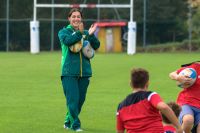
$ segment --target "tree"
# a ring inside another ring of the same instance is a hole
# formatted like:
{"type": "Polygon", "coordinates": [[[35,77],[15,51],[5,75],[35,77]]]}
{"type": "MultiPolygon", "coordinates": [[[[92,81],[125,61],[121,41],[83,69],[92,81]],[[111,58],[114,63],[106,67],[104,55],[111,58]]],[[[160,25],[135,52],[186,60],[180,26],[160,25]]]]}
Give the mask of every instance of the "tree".
{"type": "MultiPolygon", "coordinates": [[[[180,41],[184,40],[187,33],[187,29],[186,28],[185,23],[187,20],[187,4],[186,0],[163,0],[165,1],[157,0],[147,0],[147,43],[161,43],[175,41],[180,41]]],[[[142,28],[143,10],[143,4],[140,0],[135,0],[136,5],[135,9],[136,13],[135,11],[136,20],[139,24],[138,28],[142,28]]],[[[139,35],[140,36],[142,36],[141,29],[139,35]]],[[[141,37],[139,40],[142,41],[141,37]]]]}
{"type": "Polygon", "coordinates": [[[193,36],[195,38],[199,38],[200,34],[200,20],[199,22],[200,18],[200,8],[199,6],[196,10],[196,12],[193,16],[192,18],[193,32],[194,33],[193,36]]]}

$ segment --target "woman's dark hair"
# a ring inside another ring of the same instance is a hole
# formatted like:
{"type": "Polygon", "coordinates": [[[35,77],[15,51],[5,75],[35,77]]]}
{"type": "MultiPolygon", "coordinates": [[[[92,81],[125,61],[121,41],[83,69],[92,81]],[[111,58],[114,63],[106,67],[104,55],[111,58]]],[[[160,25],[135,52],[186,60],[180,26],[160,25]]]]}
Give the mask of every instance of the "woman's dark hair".
{"type": "Polygon", "coordinates": [[[145,71],[147,70],[140,68],[136,68],[138,69],[132,69],[131,74],[131,86],[134,88],[144,88],[146,84],[149,80],[149,75],[148,71],[145,71]]]}
{"type": "Polygon", "coordinates": [[[68,14],[68,17],[71,17],[72,13],[75,12],[79,12],[82,18],[83,18],[83,15],[81,10],[77,8],[72,8],[68,14]]]}
{"type": "Polygon", "coordinates": [[[184,67],[192,65],[193,63],[200,62],[200,61],[195,61],[193,62],[181,65],[181,67],[184,67]]]}

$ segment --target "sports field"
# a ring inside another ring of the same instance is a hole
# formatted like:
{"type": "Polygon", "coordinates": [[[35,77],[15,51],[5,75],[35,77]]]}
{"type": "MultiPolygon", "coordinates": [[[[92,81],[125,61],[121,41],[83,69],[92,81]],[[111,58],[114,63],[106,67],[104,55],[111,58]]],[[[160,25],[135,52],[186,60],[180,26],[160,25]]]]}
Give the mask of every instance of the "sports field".
{"type": "MultiPolygon", "coordinates": [[[[60,66],[61,52],[41,52],[40,54],[34,55],[27,52],[15,52],[7,53],[0,53],[0,133],[71,133],[71,131],[67,131],[63,128],[63,124],[65,112],[65,101],[60,80],[60,66]]],[[[178,68],[181,64],[199,60],[200,54],[198,53],[176,53],[154,54],[146,54],[140,53],[130,56],[125,53],[123,54],[96,54],[94,59],[91,60],[93,71],[93,76],[91,79],[91,83],[88,90],[87,98],[80,116],[84,133],[115,133],[115,116],[117,105],[128,94],[132,92],[129,86],[129,74],[132,67],[142,67],[150,71],[150,85],[149,89],[158,92],[163,98],[165,102],[175,100],[180,88],[176,87],[175,82],[169,79],[168,74],[178,68]]]]}

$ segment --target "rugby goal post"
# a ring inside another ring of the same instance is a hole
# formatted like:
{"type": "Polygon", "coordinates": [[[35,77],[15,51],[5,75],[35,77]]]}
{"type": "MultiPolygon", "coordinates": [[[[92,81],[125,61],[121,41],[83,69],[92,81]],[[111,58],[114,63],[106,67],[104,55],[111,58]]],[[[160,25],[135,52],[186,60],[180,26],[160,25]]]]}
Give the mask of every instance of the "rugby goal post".
{"type": "Polygon", "coordinates": [[[30,52],[33,54],[39,53],[40,51],[40,44],[39,37],[40,39],[39,32],[39,21],[37,21],[37,8],[71,8],[75,7],[80,8],[130,8],[130,20],[128,23],[128,37],[127,50],[127,54],[131,55],[136,53],[136,22],[133,21],[133,0],[130,0],[130,4],[39,4],[38,5],[37,0],[34,0],[33,18],[33,21],[30,22],[30,52]]]}

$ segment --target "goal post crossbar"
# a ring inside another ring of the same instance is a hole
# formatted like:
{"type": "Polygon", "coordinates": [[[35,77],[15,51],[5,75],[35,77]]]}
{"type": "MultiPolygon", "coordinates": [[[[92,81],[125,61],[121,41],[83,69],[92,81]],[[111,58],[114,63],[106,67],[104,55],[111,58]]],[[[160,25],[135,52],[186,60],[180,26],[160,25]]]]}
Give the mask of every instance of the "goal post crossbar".
{"type": "Polygon", "coordinates": [[[130,8],[132,7],[128,4],[36,4],[36,7],[47,8],[71,8],[75,7],[80,8],[130,8]]]}
{"type": "Polygon", "coordinates": [[[37,3],[37,0],[34,0],[34,7],[33,16],[33,20],[36,21],[37,17],[37,8],[76,8],[74,7],[79,8],[129,8],[130,10],[130,21],[133,21],[133,0],[130,0],[130,4],[51,4],[37,3]]]}

